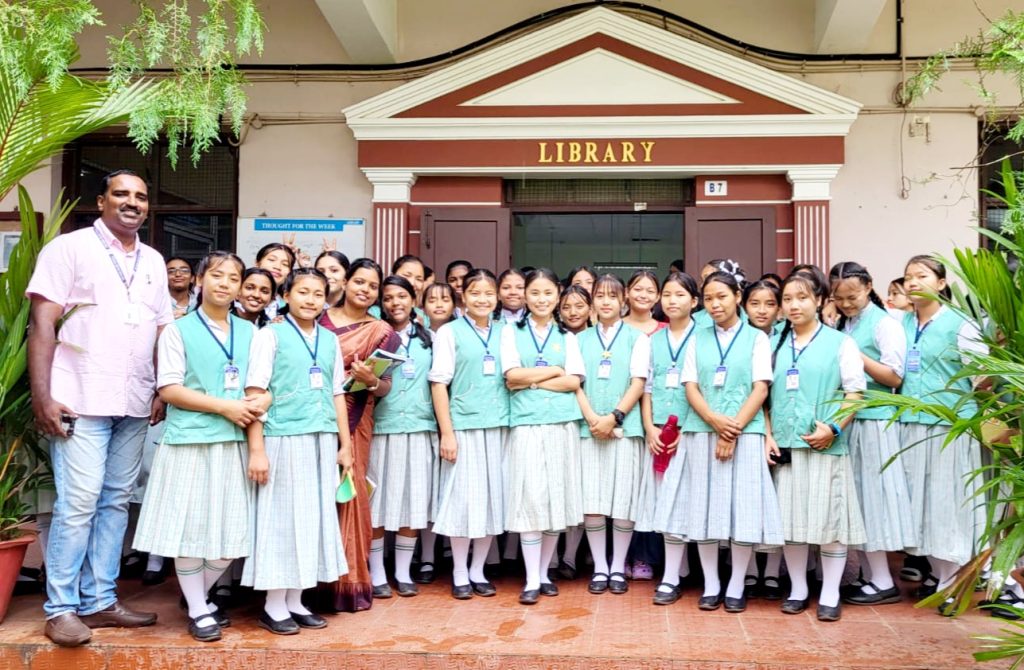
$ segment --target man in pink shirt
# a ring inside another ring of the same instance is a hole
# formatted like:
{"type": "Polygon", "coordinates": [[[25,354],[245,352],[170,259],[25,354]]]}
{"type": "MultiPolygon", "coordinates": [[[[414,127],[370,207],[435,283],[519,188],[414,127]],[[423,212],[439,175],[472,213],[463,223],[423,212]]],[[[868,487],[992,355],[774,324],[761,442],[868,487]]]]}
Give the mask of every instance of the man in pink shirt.
{"type": "Polygon", "coordinates": [[[131,490],[138,474],[147,425],[162,420],[163,407],[155,393],[155,344],[162,327],[173,320],[163,258],[157,251],[140,242],[137,232],[148,216],[148,186],[138,175],[122,169],[103,178],[104,193],[96,199],[101,214],[93,226],[60,236],[43,248],[26,293],[32,301],[28,347],[32,405],[39,428],[50,437],[56,496],[46,555],[46,636],[61,646],[76,646],[90,641],[92,628],[145,626],[156,622],[156,614],[132,611],[117,600],[116,586],[131,490]],[[66,319],[57,333],[57,322],[66,319]]]}

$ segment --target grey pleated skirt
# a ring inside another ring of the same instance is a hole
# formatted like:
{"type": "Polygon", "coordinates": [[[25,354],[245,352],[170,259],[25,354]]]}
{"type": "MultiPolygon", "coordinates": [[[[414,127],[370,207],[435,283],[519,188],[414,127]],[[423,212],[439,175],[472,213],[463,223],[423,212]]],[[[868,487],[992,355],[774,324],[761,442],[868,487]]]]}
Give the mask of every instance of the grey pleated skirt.
{"type": "Polygon", "coordinates": [[[215,444],[181,445],[160,444],[156,450],[133,545],[136,550],[167,557],[201,558],[211,560],[247,557],[251,550],[251,513],[253,502],[253,484],[247,478],[247,448],[245,442],[224,442],[215,444]]]}
{"type": "Polygon", "coordinates": [[[885,420],[858,420],[852,421],[849,434],[849,450],[858,498],[861,508],[867,539],[860,548],[865,551],[902,551],[908,547],[914,547],[918,541],[916,530],[911,517],[911,502],[901,448],[899,423],[888,426],[885,420]]]}
{"type": "Polygon", "coordinates": [[[339,468],[337,464],[338,438],[336,433],[316,433],[302,435],[265,438],[265,448],[270,465],[269,482],[256,490],[253,551],[243,567],[242,584],[258,590],[311,588],[319,582],[331,583],[349,572],[342,542],[335,499],[339,478],[339,468]]]}
{"type": "Polygon", "coordinates": [[[455,463],[441,459],[438,501],[434,529],[435,533],[452,537],[478,538],[503,533],[505,523],[503,481],[504,444],[509,430],[503,427],[454,431],[458,447],[455,463]]]}
{"type": "Polygon", "coordinates": [[[908,553],[933,557],[963,565],[975,555],[979,539],[985,527],[984,497],[974,495],[983,482],[981,477],[971,478],[971,473],[981,466],[980,445],[968,436],[961,436],[945,447],[943,442],[948,432],[948,426],[909,423],[901,425],[901,440],[905,448],[903,458],[911,499],[911,518],[918,535],[918,545],[908,549],[908,553]]]}
{"type": "Polygon", "coordinates": [[[681,440],[675,456],[671,459],[665,472],[659,482],[653,470],[653,456],[649,456],[650,464],[650,474],[645,474],[645,479],[654,482],[656,490],[654,501],[654,507],[651,517],[650,528],[643,529],[680,536],[685,534],[686,508],[687,503],[685,499],[687,471],[686,466],[686,450],[681,440]]]}
{"type": "Polygon", "coordinates": [[[555,424],[518,426],[511,429],[506,445],[504,490],[505,494],[506,530],[512,532],[559,531],[582,522],[582,491],[580,481],[580,439],[578,422],[555,424]]]}
{"type": "Polygon", "coordinates": [[[717,435],[713,433],[685,433],[679,447],[685,452],[683,492],[680,507],[683,522],[676,533],[692,541],[733,541],[758,545],[781,545],[783,541],[783,528],[778,501],[764,454],[764,435],[745,433],[740,436],[731,459],[722,462],[715,457],[717,435]]]}
{"type": "Polygon", "coordinates": [[[401,528],[421,529],[426,528],[431,518],[435,484],[438,477],[437,448],[437,435],[433,432],[425,431],[407,434],[374,435],[371,441],[367,477],[376,483],[377,488],[370,500],[372,526],[395,532],[401,528]]]}
{"type": "Polygon", "coordinates": [[[646,449],[643,439],[627,437],[603,440],[592,438],[581,438],[581,483],[584,515],[601,515],[621,520],[636,521],[639,514],[641,468],[643,453],[646,449]]]}
{"type": "Polygon", "coordinates": [[[820,453],[808,448],[792,449],[792,462],[775,468],[775,482],[782,515],[786,543],[822,545],[836,543],[848,545],[860,545],[866,541],[866,534],[855,485],[850,456],[837,456],[820,453]]]}

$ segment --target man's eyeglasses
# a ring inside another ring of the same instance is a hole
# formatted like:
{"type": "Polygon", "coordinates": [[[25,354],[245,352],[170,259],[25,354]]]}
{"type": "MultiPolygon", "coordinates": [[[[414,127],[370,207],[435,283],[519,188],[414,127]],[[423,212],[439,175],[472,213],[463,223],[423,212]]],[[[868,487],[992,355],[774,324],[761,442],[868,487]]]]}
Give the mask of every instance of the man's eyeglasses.
{"type": "Polygon", "coordinates": [[[190,275],[192,271],[188,268],[168,268],[166,273],[170,276],[173,275],[190,275]]]}

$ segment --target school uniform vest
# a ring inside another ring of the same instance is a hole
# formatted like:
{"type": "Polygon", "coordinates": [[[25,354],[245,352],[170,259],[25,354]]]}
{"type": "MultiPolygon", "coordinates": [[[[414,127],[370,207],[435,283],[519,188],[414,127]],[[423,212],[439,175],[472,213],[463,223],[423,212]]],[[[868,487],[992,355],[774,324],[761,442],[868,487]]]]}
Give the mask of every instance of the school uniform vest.
{"type": "MultiPolygon", "coordinates": [[[[930,322],[915,343],[918,324],[916,316],[913,312],[906,313],[903,320],[904,331],[907,338],[908,362],[900,394],[953,408],[961,398],[961,394],[971,392],[971,380],[966,378],[953,381],[952,377],[963,368],[958,347],[958,333],[964,322],[964,318],[949,308],[943,308],[930,322]],[[911,351],[915,349],[920,352],[920,363],[917,372],[910,370],[911,351]]],[[[900,417],[902,423],[918,423],[931,425],[947,423],[929,415],[907,412],[900,417]]],[[[958,411],[960,418],[970,417],[976,410],[976,403],[972,401],[963,404],[958,411]]]]}
{"type": "MultiPolygon", "coordinates": [[[[797,353],[797,364],[793,363],[792,333],[788,335],[777,353],[771,395],[771,413],[772,433],[779,447],[796,449],[811,448],[800,436],[812,433],[816,427],[816,422],[833,423],[843,397],[839,352],[842,344],[849,336],[823,325],[812,341],[797,353]],[[799,372],[799,389],[787,390],[787,372],[795,367],[799,372]]],[[[823,454],[844,455],[848,453],[846,432],[843,432],[823,454]]]]}
{"type": "Polygon", "coordinates": [[[492,321],[489,341],[486,347],[479,333],[462,317],[450,322],[456,344],[455,371],[449,387],[451,420],[455,430],[484,429],[509,426],[509,396],[502,373],[500,350],[501,329],[506,326],[500,320],[492,321]],[[494,358],[494,375],[483,375],[484,356],[488,354],[494,358]]]}
{"type": "MultiPolygon", "coordinates": [[[[612,365],[609,377],[605,379],[599,379],[599,367],[603,358],[604,348],[598,334],[599,325],[588,328],[577,336],[586,371],[584,390],[593,410],[599,415],[606,415],[612,412],[631,384],[630,364],[634,345],[639,337],[647,337],[642,332],[622,322],[613,343],[609,340],[612,365]]],[[[626,416],[622,428],[624,437],[644,437],[638,401],[626,416]]],[[[586,438],[592,437],[587,424],[584,420],[581,424],[581,437],[586,438]]]]}
{"type": "MultiPolygon", "coordinates": [[[[555,424],[581,420],[583,416],[574,392],[557,392],[544,389],[524,389],[511,392],[510,426],[555,424]]],[[[559,332],[556,324],[552,322],[549,326],[549,335],[546,342],[539,340],[535,343],[528,324],[521,328],[511,324],[505,326],[514,330],[516,345],[523,367],[536,367],[538,358],[542,358],[550,366],[556,366],[564,369],[567,355],[565,334],[559,332]],[[538,353],[536,345],[543,345],[543,354],[538,353]]]]}
{"type": "MultiPolygon", "coordinates": [[[[883,319],[891,318],[887,312],[873,303],[869,303],[868,307],[859,315],[848,334],[853,338],[862,353],[875,361],[881,361],[881,352],[876,344],[875,333],[879,324],[883,319]]],[[[861,410],[856,413],[856,419],[877,420],[889,420],[895,411],[891,408],[881,407],[861,410]]],[[[867,390],[888,393],[894,393],[892,389],[877,382],[866,372],[867,390]]]]}
{"type": "Polygon", "coordinates": [[[675,414],[679,420],[678,426],[682,426],[691,410],[686,398],[685,385],[680,379],[686,350],[696,330],[694,323],[676,352],[672,350],[672,344],[669,336],[670,328],[664,328],[652,335],[651,340],[653,376],[651,380],[651,398],[653,422],[659,426],[667,422],[669,415],[675,414]],[[677,384],[674,388],[667,388],[666,381],[669,370],[674,368],[677,384]],[[676,353],[676,359],[671,358],[676,353]]]}
{"type": "MultiPolygon", "coordinates": [[[[752,393],[753,379],[752,356],[756,335],[760,331],[748,324],[743,325],[732,335],[735,339],[725,361],[720,363],[721,359],[717,338],[716,326],[697,327],[693,335],[700,392],[713,411],[734,417],[752,393]],[[727,368],[725,384],[719,388],[714,385],[716,371],[720,364],[727,368]]],[[[689,412],[682,432],[716,432],[695,412],[689,412]]],[[[759,408],[754,417],[743,429],[744,433],[765,434],[763,410],[759,408]]],[[[722,353],[730,346],[728,342],[722,346],[722,353]]]]}
{"type": "Polygon", "coordinates": [[[287,436],[326,432],[335,434],[338,430],[334,399],[333,378],[335,365],[342,365],[341,361],[336,360],[335,334],[320,325],[316,325],[319,345],[317,349],[316,366],[320,368],[322,375],[322,389],[311,389],[309,371],[314,362],[306,345],[307,341],[288,321],[268,325],[274,332],[277,344],[273,371],[268,389],[273,397],[264,431],[265,436],[287,436]]]}
{"type": "Polygon", "coordinates": [[[407,364],[397,367],[392,374],[392,387],[387,395],[378,399],[374,411],[374,434],[402,434],[438,430],[432,404],[429,381],[427,377],[432,364],[432,350],[424,345],[419,337],[413,336],[409,340],[408,348],[401,347],[398,353],[411,359],[413,366],[413,378],[406,378],[404,371],[407,364]]]}
{"type": "MultiPolygon", "coordinates": [[[[224,347],[230,349],[233,336],[233,365],[238,368],[238,389],[224,389],[225,367],[230,363],[197,312],[193,311],[175,322],[184,343],[186,368],[183,384],[186,388],[220,399],[240,400],[245,396],[244,385],[248,367],[250,345],[255,329],[250,323],[234,315],[229,315],[231,334],[224,347]]],[[[219,414],[194,411],[168,405],[163,441],[169,444],[207,444],[245,440],[244,430],[219,414]]]]}

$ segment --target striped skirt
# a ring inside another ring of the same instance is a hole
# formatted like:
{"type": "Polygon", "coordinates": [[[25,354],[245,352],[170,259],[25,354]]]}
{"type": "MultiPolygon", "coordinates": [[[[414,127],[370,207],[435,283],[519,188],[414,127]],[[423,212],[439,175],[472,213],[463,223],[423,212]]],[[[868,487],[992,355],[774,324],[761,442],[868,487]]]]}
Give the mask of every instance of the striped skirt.
{"type": "Polygon", "coordinates": [[[437,456],[437,433],[425,431],[407,434],[374,435],[371,441],[367,477],[376,483],[377,488],[370,499],[372,526],[395,532],[401,528],[421,529],[426,528],[431,517],[435,481],[438,469],[437,456]]]}
{"type": "Polygon", "coordinates": [[[319,582],[331,583],[348,572],[338,519],[335,497],[339,479],[339,468],[337,464],[338,440],[336,432],[265,438],[265,447],[270,466],[268,483],[256,489],[253,551],[243,568],[242,584],[258,590],[311,588],[319,582]]]}
{"type": "Polygon", "coordinates": [[[651,529],[644,529],[675,535],[685,535],[686,509],[685,493],[687,484],[686,451],[681,440],[675,456],[671,459],[659,482],[653,471],[653,456],[649,457],[650,476],[645,473],[645,478],[655,482],[656,492],[654,499],[654,508],[651,514],[651,529]]]}
{"type": "Polygon", "coordinates": [[[862,545],[867,538],[856,490],[851,460],[848,456],[837,456],[819,453],[809,448],[792,449],[792,463],[775,467],[775,482],[782,514],[786,543],[822,545],[836,543],[851,545],[862,545]]]}
{"type": "Polygon", "coordinates": [[[215,444],[177,445],[161,444],[157,447],[133,544],[134,549],[162,556],[213,559],[227,559],[249,556],[252,548],[250,522],[253,503],[253,484],[247,478],[247,448],[245,442],[224,442],[215,444]]]}
{"type": "Polygon", "coordinates": [[[783,541],[783,528],[778,501],[764,453],[764,435],[745,433],[740,436],[731,459],[722,462],[714,456],[718,436],[713,433],[685,433],[679,446],[685,453],[683,490],[676,514],[681,516],[682,522],[677,533],[692,541],[732,541],[761,545],[781,545],[783,541]]]}
{"type": "Polygon", "coordinates": [[[510,430],[505,449],[505,529],[511,532],[526,532],[564,529],[582,523],[582,492],[580,484],[580,439],[578,422],[567,422],[558,424],[516,426],[510,430]]]}
{"type": "Polygon", "coordinates": [[[885,420],[855,420],[850,427],[849,438],[850,458],[867,537],[862,549],[869,552],[880,551],[900,551],[917,544],[917,533],[911,518],[910,496],[901,451],[900,424],[888,426],[885,420]]]}
{"type": "Polygon", "coordinates": [[[581,438],[581,483],[584,515],[601,515],[621,520],[636,521],[639,514],[641,472],[643,453],[646,449],[643,439],[627,437],[604,440],[592,438],[581,438]]]}
{"type": "Polygon", "coordinates": [[[963,565],[975,555],[979,539],[985,527],[984,498],[975,495],[982,483],[981,477],[971,477],[972,472],[981,466],[980,445],[968,436],[961,436],[948,445],[942,446],[949,426],[910,423],[901,425],[901,439],[904,446],[903,458],[911,500],[911,518],[919,537],[917,545],[908,549],[908,553],[933,557],[963,565]]]}
{"type": "Polygon", "coordinates": [[[480,538],[489,535],[496,535],[504,532],[503,451],[509,429],[503,427],[454,431],[458,447],[455,463],[441,459],[438,500],[434,529],[435,533],[452,537],[480,538]]]}

